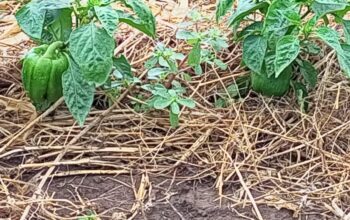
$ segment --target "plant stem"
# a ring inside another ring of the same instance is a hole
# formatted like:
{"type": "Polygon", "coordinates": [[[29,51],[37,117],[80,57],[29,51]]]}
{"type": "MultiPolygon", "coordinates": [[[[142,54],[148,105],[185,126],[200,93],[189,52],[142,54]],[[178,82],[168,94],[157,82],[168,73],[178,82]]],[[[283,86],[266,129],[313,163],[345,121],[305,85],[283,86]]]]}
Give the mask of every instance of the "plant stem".
{"type": "Polygon", "coordinates": [[[165,87],[168,89],[170,89],[173,81],[176,77],[176,74],[175,73],[171,73],[169,76],[168,80],[169,81],[165,82],[165,87]]]}
{"type": "Polygon", "coordinates": [[[308,15],[310,14],[311,10],[308,8],[307,12],[303,15],[302,15],[301,19],[303,19],[308,15]]]}
{"type": "Polygon", "coordinates": [[[327,16],[326,14],[323,18],[324,21],[326,26],[328,26],[329,25],[329,21],[327,16]]]}
{"type": "Polygon", "coordinates": [[[79,13],[77,11],[76,7],[73,6],[73,12],[75,16],[76,29],[77,28],[79,27],[79,13]]]}
{"type": "MultiPolygon", "coordinates": [[[[175,79],[177,74],[175,74],[177,73],[171,73],[169,76],[168,80],[169,81],[165,82],[165,87],[168,89],[170,89],[172,85],[172,83],[175,79]]],[[[186,57],[180,62],[182,63],[180,63],[178,68],[182,67],[187,60],[188,59],[188,55],[186,55],[186,57]]],[[[176,72],[178,73],[180,71],[176,72]]]]}
{"type": "Polygon", "coordinates": [[[52,58],[57,48],[60,48],[64,46],[64,43],[61,41],[57,41],[55,42],[50,45],[49,46],[44,55],[43,56],[43,57],[48,58],[52,58]]]}

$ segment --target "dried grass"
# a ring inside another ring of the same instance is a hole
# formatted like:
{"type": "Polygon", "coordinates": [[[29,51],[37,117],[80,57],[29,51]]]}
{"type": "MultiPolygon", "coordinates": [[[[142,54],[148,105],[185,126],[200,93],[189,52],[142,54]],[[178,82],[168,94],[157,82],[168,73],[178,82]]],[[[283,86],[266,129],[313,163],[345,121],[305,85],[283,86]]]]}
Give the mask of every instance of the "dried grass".
{"type": "MultiPolygon", "coordinates": [[[[239,66],[241,52],[239,47],[233,45],[221,55],[229,67],[229,71],[219,72],[208,67],[206,73],[189,83],[189,95],[195,99],[198,105],[196,109],[191,111],[187,109],[182,111],[180,128],[171,130],[167,113],[156,111],[144,113],[136,113],[130,106],[130,100],[134,94],[128,90],[123,93],[110,108],[103,110],[92,109],[84,128],[79,128],[61,100],[42,115],[38,115],[28,101],[22,89],[18,64],[18,56],[22,53],[24,44],[11,46],[0,42],[1,48],[6,49],[7,55],[1,54],[0,111],[0,217],[11,219],[24,219],[34,216],[45,219],[74,219],[85,206],[85,202],[77,203],[63,199],[54,199],[52,195],[46,193],[52,179],[58,177],[83,176],[88,174],[103,175],[115,175],[137,173],[142,174],[142,181],[138,189],[134,189],[136,201],[130,212],[135,214],[139,212],[150,188],[149,174],[173,177],[183,181],[203,179],[209,176],[215,179],[219,200],[229,200],[233,208],[241,206],[253,206],[258,219],[262,219],[258,206],[262,204],[292,210],[296,216],[302,213],[318,213],[333,218],[349,219],[350,196],[350,149],[350,89],[348,81],[339,72],[334,55],[330,53],[318,62],[319,75],[320,81],[316,91],[311,94],[312,101],[311,112],[307,115],[300,112],[293,98],[270,99],[251,94],[246,98],[233,103],[226,109],[216,109],[211,102],[213,94],[233,82],[236,77],[245,73],[239,66]],[[232,194],[225,193],[224,187],[233,183],[239,188],[232,194]],[[70,210],[70,217],[58,216],[57,210],[70,210]],[[178,171],[179,167],[196,170],[189,175],[178,171]],[[57,169],[62,166],[75,169],[57,169]]],[[[132,62],[136,74],[143,76],[145,72],[142,66],[155,44],[142,34],[124,29],[118,38],[126,40],[115,50],[125,54],[132,62]]],[[[165,11],[160,10],[158,33],[161,40],[180,51],[186,50],[186,45],[174,39],[174,19],[166,20],[165,11]]],[[[10,2],[12,9],[17,7],[15,2],[10,2]]],[[[201,7],[214,8],[212,3],[201,7]]]]}

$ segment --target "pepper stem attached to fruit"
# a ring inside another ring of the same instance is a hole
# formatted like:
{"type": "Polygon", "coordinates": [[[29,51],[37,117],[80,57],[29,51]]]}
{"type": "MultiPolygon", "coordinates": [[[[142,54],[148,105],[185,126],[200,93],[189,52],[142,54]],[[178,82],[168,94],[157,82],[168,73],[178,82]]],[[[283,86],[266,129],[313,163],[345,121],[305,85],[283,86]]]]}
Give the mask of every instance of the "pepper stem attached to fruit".
{"type": "Polygon", "coordinates": [[[60,41],[56,41],[58,42],[55,42],[50,45],[49,46],[44,55],[42,56],[45,58],[49,58],[49,59],[53,58],[53,56],[55,53],[56,49],[61,48],[64,46],[64,42],[60,41]]]}

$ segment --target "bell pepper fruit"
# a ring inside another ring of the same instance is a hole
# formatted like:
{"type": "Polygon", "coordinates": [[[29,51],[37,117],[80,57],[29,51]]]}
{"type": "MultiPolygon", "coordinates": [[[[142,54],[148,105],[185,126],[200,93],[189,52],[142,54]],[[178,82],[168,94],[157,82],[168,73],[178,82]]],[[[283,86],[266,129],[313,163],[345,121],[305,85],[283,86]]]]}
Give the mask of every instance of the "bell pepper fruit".
{"type": "Polygon", "coordinates": [[[54,103],[63,95],[62,86],[62,74],[67,70],[69,63],[67,58],[64,53],[59,50],[64,46],[64,43],[59,41],[53,43],[50,45],[43,45],[33,48],[29,52],[24,58],[22,72],[22,78],[24,87],[30,99],[38,111],[43,111],[50,107],[54,103]]]}
{"type": "Polygon", "coordinates": [[[290,88],[290,83],[292,76],[292,70],[291,66],[289,66],[283,71],[279,77],[275,78],[274,75],[269,77],[268,77],[266,72],[263,71],[262,73],[256,73],[252,72],[251,75],[251,82],[252,88],[254,91],[266,96],[270,96],[281,97],[285,95],[288,91],[290,88]]]}

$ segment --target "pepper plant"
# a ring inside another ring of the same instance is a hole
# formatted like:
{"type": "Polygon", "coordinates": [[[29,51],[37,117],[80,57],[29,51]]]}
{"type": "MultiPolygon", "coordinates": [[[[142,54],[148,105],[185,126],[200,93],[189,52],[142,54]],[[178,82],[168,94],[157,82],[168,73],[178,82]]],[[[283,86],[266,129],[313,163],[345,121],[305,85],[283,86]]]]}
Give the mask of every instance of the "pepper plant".
{"type": "Polygon", "coordinates": [[[22,77],[25,89],[38,111],[44,111],[63,95],[66,104],[72,114],[79,124],[83,125],[92,105],[96,87],[102,86],[110,88],[137,82],[131,73],[131,68],[124,56],[114,57],[114,50],[116,46],[114,38],[118,27],[118,23],[123,22],[141,31],[152,38],[156,37],[155,19],[151,11],[142,0],[90,0],[86,1],[74,0],[32,0],[17,11],[16,18],[21,29],[35,42],[40,45],[30,50],[23,59],[22,77]],[[133,11],[132,15],[125,10],[112,8],[111,3],[118,3],[133,11]],[[111,74],[116,82],[110,82],[111,74]]]}
{"type": "Polygon", "coordinates": [[[346,20],[345,15],[350,9],[350,4],[348,0],[238,0],[237,2],[233,0],[217,0],[216,20],[218,20],[223,16],[230,11],[231,15],[228,22],[229,26],[233,28],[235,40],[239,42],[243,42],[243,64],[251,71],[250,75],[251,85],[252,89],[264,95],[271,96],[283,96],[289,91],[291,86],[294,90],[298,101],[304,111],[307,109],[307,101],[308,91],[316,86],[318,75],[311,58],[321,50],[316,43],[320,40],[324,42],[334,50],[337,56],[340,67],[346,76],[350,78],[350,20],[346,20]],[[343,36],[334,29],[330,27],[329,20],[331,19],[343,26],[343,36]],[[238,5],[233,9],[233,4],[238,5]]]}
{"type": "Polygon", "coordinates": [[[154,51],[152,56],[145,64],[145,66],[148,70],[148,79],[153,80],[159,80],[163,81],[171,74],[175,74],[176,76],[179,72],[179,69],[177,61],[181,61],[185,59],[185,55],[176,52],[172,49],[167,47],[162,43],[158,43],[154,51]]]}

